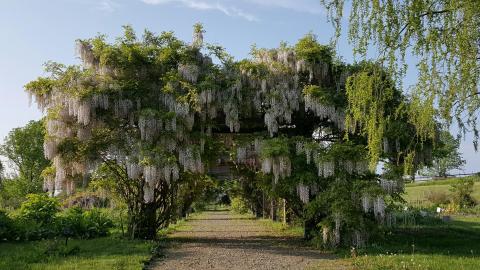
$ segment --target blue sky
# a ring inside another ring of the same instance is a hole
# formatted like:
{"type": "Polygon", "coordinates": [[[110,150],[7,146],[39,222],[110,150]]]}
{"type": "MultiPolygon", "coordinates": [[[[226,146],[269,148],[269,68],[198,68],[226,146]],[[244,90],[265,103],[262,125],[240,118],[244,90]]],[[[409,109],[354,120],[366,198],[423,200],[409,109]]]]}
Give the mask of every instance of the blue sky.
{"type": "MultiPolygon", "coordinates": [[[[67,64],[79,64],[74,54],[74,41],[79,38],[90,38],[99,33],[105,34],[112,39],[121,34],[123,25],[130,24],[140,33],[146,28],[154,32],[173,31],[182,40],[191,41],[192,25],[202,21],[206,30],[205,40],[210,43],[217,43],[226,48],[228,52],[238,59],[248,57],[251,45],[255,44],[259,47],[276,47],[283,40],[293,45],[300,37],[311,31],[317,35],[320,42],[328,43],[333,31],[319,0],[30,0],[0,0],[0,7],[0,74],[0,138],[3,139],[12,128],[22,126],[30,120],[41,118],[41,112],[37,110],[35,104],[29,107],[27,95],[23,91],[23,85],[43,74],[42,63],[51,60],[67,64]]],[[[460,148],[467,160],[466,172],[480,171],[480,154],[474,152],[469,134],[460,148]]],[[[349,62],[353,61],[351,48],[343,37],[337,46],[338,54],[349,62]]],[[[407,85],[415,82],[415,70],[411,68],[405,81],[407,85]]]]}

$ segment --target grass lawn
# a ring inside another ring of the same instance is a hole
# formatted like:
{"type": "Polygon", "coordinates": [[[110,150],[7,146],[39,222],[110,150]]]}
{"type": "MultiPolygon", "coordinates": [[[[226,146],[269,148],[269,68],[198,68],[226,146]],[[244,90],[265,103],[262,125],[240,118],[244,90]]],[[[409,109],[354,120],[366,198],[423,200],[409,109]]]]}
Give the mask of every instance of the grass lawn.
{"type": "MultiPolygon", "coordinates": [[[[448,195],[450,192],[451,185],[457,182],[461,181],[466,178],[451,178],[453,179],[437,180],[423,182],[419,182],[406,185],[405,193],[403,197],[408,203],[417,206],[429,206],[431,202],[428,202],[426,198],[429,192],[444,192],[448,195]]],[[[480,177],[476,176],[472,176],[475,181],[474,187],[474,191],[472,195],[477,201],[480,201],[480,177]]]]}
{"type": "MultiPolygon", "coordinates": [[[[480,268],[480,217],[468,217],[454,216],[452,221],[434,225],[421,226],[399,229],[387,235],[375,245],[359,252],[359,257],[344,259],[351,262],[353,269],[386,269],[419,269],[445,270],[456,269],[476,270],[480,268]]],[[[415,183],[406,185],[406,193],[404,197],[408,203],[414,206],[429,206],[432,204],[426,200],[426,195],[430,192],[445,192],[448,196],[451,185],[464,179],[458,177],[451,179],[415,183]]],[[[474,177],[475,183],[473,197],[480,202],[480,177],[474,177]]],[[[350,254],[343,254],[347,257],[350,254]]]]}
{"type": "Polygon", "coordinates": [[[365,250],[361,251],[361,255],[356,258],[350,259],[355,269],[422,269],[443,270],[458,269],[475,270],[480,269],[480,217],[463,217],[440,225],[422,226],[422,227],[399,230],[387,236],[376,245],[365,250]]]}
{"type": "Polygon", "coordinates": [[[94,269],[98,270],[109,269],[127,270],[134,269],[142,269],[145,263],[151,256],[152,242],[137,240],[128,240],[111,236],[87,240],[69,240],[66,248],[64,241],[45,240],[41,241],[10,243],[0,243],[0,269],[13,269],[17,270],[28,269],[50,269],[54,270],[75,269],[94,269]]]}

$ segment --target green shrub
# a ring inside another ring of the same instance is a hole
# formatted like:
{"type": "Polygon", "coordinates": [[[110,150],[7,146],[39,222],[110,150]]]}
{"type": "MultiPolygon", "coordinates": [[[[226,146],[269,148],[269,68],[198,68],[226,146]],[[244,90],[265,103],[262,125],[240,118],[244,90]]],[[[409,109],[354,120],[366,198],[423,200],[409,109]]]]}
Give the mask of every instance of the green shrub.
{"type": "Polygon", "coordinates": [[[242,198],[240,197],[234,197],[231,201],[231,209],[235,212],[243,214],[248,212],[249,210],[246,204],[242,198]]]}
{"type": "Polygon", "coordinates": [[[435,206],[448,204],[450,201],[448,195],[445,193],[447,192],[439,191],[431,191],[427,193],[426,198],[428,201],[435,205],[435,206]]]}
{"type": "Polygon", "coordinates": [[[0,210],[0,241],[13,240],[16,238],[16,233],[14,221],[7,215],[4,211],[0,210]]]}
{"type": "Polygon", "coordinates": [[[40,224],[45,226],[53,223],[56,215],[59,211],[59,203],[57,199],[49,197],[45,194],[29,194],[26,196],[27,200],[22,203],[19,214],[19,218],[29,221],[33,221],[40,224]]]}
{"type": "Polygon", "coordinates": [[[113,222],[105,215],[101,213],[98,209],[94,209],[85,211],[79,207],[73,207],[66,210],[60,215],[58,217],[57,225],[57,229],[58,235],[63,235],[61,236],[67,237],[90,238],[107,235],[109,229],[113,226],[113,222]]]}
{"type": "Polygon", "coordinates": [[[59,211],[59,203],[57,199],[48,197],[46,194],[28,194],[25,201],[22,203],[19,211],[15,217],[15,231],[18,239],[27,240],[36,240],[55,236],[56,232],[55,227],[56,215],[59,211]]]}
{"type": "Polygon", "coordinates": [[[113,227],[113,223],[111,219],[110,219],[98,209],[95,208],[84,212],[83,216],[86,226],[87,230],[85,236],[89,238],[107,235],[109,229],[113,227]]]}
{"type": "Polygon", "coordinates": [[[468,207],[472,207],[476,205],[476,201],[475,200],[472,196],[474,184],[474,180],[472,178],[468,178],[458,182],[459,183],[452,184],[451,191],[453,194],[453,203],[457,204],[458,205],[462,208],[468,207]]]}

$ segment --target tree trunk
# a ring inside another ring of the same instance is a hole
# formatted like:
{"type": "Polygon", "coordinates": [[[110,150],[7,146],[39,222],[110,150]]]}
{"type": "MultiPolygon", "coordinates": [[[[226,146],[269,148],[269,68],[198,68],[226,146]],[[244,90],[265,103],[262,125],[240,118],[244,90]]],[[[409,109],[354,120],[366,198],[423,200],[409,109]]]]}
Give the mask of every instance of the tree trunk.
{"type": "Polygon", "coordinates": [[[317,223],[315,219],[307,219],[309,220],[305,220],[304,225],[304,239],[306,240],[310,240],[313,238],[316,226],[316,222],[317,223]]]}
{"type": "Polygon", "coordinates": [[[129,225],[130,234],[132,238],[141,239],[147,239],[151,240],[156,238],[156,234],[158,229],[156,222],[157,218],[156,213],[156,207],[155,203],[142,203],[138,213],[135,213],[133,218],[129,220],[133,223],[129,225]]]}
{"type": "Polygon", "coordinates": [[[263,214],[262,199],[257,197],[255,201],[255,212],[256,218],[261,218],[263,214]]]}
{"type": "Polygon", "coordinates": [[[270,215],[272,220],[275,221],[277,220],[276,205],[276,200],[272,198],[271,203],[271,208],[270,215]]]}

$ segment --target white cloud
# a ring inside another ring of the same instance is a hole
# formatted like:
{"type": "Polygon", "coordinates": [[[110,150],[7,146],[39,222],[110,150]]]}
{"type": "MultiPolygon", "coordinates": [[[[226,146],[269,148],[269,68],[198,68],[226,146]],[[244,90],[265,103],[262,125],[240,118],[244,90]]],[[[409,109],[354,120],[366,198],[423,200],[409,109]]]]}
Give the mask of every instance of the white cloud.
{"type": "Polygon", "coordinates": [[[97,2],[97,9],[105,12],[110,13],[114,12],[118,7],[119,5],[115,1],[111,0],[102,0],[97,2]]]}
{"type": "Polygon", "coordinates": [[[222,4],[218,1],[206,0],[201,1],[195,0],[142,0],[145,4],[159,5],[171,3],[178,3],[189,8],[200,10],[214,10],[219,11],[223,13],[228,16],[235,17],[239,17],[245,19],[249,21],[258,21],[258,18],[252,14],[246,12],[228,3],[228,5],[222,4]]]}
{"type": "Polygon", "coordinates": [[[240,0],[242,1],[250,3],[261,6],[276,8],[282,8],[300,12],[315,14],[320,14],[325,13],[319,0],[240,0]]]}

